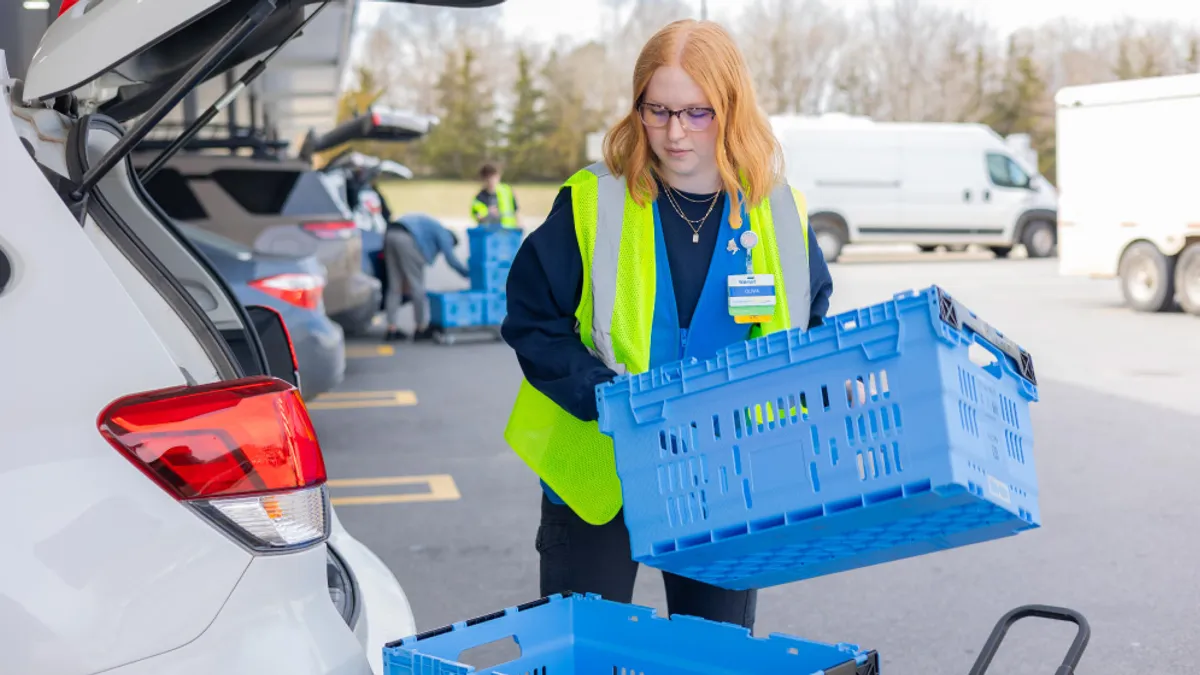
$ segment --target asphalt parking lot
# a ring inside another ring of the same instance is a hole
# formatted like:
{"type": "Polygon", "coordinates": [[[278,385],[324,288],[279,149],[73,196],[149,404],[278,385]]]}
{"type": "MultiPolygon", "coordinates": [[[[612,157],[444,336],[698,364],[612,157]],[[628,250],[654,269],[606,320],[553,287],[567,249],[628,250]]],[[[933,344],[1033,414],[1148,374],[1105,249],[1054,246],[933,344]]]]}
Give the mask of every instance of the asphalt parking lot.
{"type": "MultiPolygon", "coordinates": [[[[880,650],[885,673],[965,674],[996,619],[1016,604],[1057,604],[1079,609],[1092,621],[1093,635],[1081,673],[1182,672],[1193,667],[1192,643],[1200,618],[1200,545],[1194,535],[1200,496],[1191,481],[1200,476],[1200,320],[1183,314],[1138,315],[1121,308],[1116,283],[1059,278],[1055,262],[936,255],[877,258],[833,265],[835,312],[887,299],[895,291],[939,283],[985,319],[1027,348],[1037,361],[1041,401],[1032,407],[1044,527],[1015,538],[766,590],[760,595],[757,633],[783,632],[825,642],[851,642],[880,650]]],[[[538,595],[534,539],[540,495],[536,479],[504,443],[501,435],[520,376],[514,358],[503,344],[484,339],[450,346],[356,341],[350,347],[347,378],[338,393],[317,399],[312,413],[324,447],[339,515],[344,525],[389,564],[409,595],[422,631],[532,599],[538,595]]],[[[991,673],[1050,673],[1073,634],[1069,627],[1034,622],[1013,629],[991,673]]],[[[634,602],[666,608],[657,572],[643,568],[634,602]]],[[[439,262],[430,285],[459,286],[439,262]]]]}

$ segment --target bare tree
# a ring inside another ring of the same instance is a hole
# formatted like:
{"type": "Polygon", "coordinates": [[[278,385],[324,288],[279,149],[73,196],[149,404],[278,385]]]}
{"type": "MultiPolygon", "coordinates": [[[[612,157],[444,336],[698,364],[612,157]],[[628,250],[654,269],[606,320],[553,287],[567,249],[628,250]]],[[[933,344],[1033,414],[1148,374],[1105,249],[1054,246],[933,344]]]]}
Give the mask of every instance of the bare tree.
{"type": "Polygon", "coordinates": [[[742,48],[754,77],[761,105],[771,114],[788,113],[813,113],[821,111],[834,79],[837,52],[845,43],[848,27],[842,14],[831,8],[825,0],[756,0],[745,8],[738,23],[738,32],[742,48]]]}

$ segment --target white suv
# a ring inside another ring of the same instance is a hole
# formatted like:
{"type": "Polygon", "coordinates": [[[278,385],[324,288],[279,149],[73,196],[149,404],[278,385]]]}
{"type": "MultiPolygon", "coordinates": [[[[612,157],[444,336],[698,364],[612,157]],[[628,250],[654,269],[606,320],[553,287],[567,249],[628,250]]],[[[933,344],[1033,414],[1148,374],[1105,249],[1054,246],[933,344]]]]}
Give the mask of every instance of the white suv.
{"type": "MultiPolygon", "coordinates": [[[[63,14],[46,32],[25,82],[11,80],[0,51],[0,367],[0,511],[4,535],[0,573],[0,672],[17,674],[362,675],[381,671],[381,644],[415,632],[409,605],[394,577],[377,557],[341,529],[329,504],[320,445],[295,387],[297,371],[283,324],[266,310],[239,306],[227,288],[146,194],[127,159],[137,140],[198,83],[295,35],[310,8],[298,0],[65,0],[63,14]]],[[[486,6],[495,0],[433,3],[486,6]]]]}

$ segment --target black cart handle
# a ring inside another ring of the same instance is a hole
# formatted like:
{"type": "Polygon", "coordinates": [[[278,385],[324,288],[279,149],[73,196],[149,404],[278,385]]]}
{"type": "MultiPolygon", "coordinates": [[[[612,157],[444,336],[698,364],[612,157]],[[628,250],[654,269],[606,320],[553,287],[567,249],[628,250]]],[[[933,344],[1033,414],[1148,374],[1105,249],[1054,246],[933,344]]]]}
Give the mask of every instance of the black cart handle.
{"type": "Polygon", "coordinates": [[[1024,618],[1035,617],[1074,623],[1077,627],[1076,635],[1061,664],[1054,675],[1073,675],[1080,661],[1091,636],[1091,631],[1088,622],[1080,613],[1070,609],[1043,605],[1028,605],[1012,609],[998,621],[968,675],[984,675],[996,654],[1006,634],[1013,624],[1024,618]]]}

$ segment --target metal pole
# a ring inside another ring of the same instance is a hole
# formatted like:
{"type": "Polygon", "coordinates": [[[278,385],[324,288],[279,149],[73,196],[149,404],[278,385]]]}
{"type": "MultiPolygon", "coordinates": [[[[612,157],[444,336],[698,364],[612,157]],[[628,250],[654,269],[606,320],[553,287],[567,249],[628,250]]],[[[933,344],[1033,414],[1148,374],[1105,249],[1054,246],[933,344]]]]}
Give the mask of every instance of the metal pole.
{"type": "Polygon", "coordinates": [[[707,0],[701,0],[701,20],[707,20],[708,16],[707,7],[707,0]]]}

